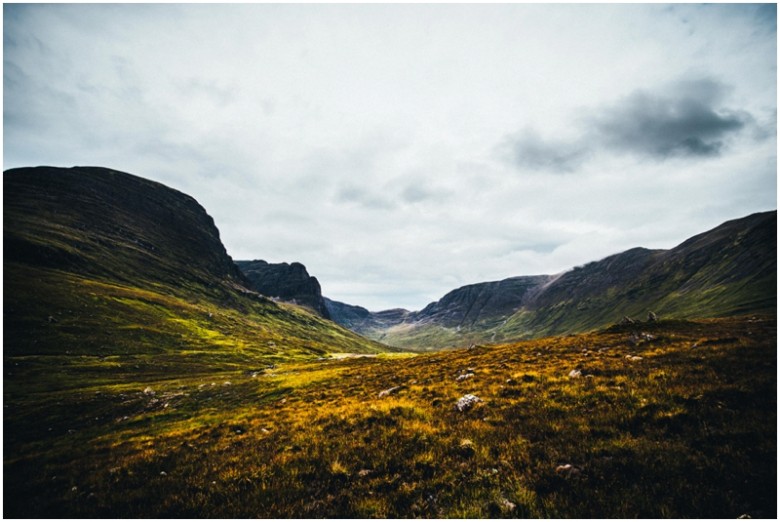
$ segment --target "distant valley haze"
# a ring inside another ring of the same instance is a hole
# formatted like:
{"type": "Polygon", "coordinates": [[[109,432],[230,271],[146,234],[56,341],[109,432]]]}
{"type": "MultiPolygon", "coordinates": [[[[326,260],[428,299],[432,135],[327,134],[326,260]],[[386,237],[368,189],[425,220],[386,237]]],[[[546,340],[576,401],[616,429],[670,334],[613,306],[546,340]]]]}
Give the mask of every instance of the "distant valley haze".
{"type": "Polygon", "coordinates": [[[777,208],[776,4],[484,5],[224,5],[4,4],[3,170],[17,167],[99,165],[157,181],[195,198],[212,216],[228,254],[235,260],[302,263],[318,280],[326,297],[376,311],[397,308],[419,310],[461,286],[525,275],[554,274],[637,247],[669,249],[726,221],[777,208]]]}

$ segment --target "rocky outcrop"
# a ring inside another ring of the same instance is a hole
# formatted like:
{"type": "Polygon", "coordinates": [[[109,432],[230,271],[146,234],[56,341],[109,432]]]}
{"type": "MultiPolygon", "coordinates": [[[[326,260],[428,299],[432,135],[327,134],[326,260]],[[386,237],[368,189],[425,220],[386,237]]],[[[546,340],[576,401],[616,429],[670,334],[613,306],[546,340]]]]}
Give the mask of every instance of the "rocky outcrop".
{"type": "Polygon", "coordinates": [[[330,319],[331,317],[321,292],[321,288],[317,279],[309,275],[304,265],[298,262],[288,263],[271,263],[261,260],[235,261],[238,267],[249,281],[250,288],[268,297],[305,306],[324,318],[330,319]]]}
{"type": "Polygon", "coordinates": [[[500,281],[475,284],[462,287],[448,293],[438,301],[430,304],[413,315],[416,322],[434,322],[445,327],[469,327],[482,323],[488,323],[502,320],[510,316],[531,300],[541,287],[551,280],[552,276],[525,276],[509,278],[500,281]]]}

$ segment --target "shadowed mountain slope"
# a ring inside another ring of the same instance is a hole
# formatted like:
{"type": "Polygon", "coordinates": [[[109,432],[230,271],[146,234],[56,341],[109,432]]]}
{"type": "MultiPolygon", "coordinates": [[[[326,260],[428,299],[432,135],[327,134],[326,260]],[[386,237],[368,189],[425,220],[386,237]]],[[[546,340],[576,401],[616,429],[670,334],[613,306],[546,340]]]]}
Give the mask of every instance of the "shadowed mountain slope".
{"type": "MultiPolygon", "coordinates": [[[[40,167],[4,171],[4,356],[63,356],[62,364],[77,373],[88,366],[94,374],[189,372],[215,367],[250,367],[261,362],[320,356],[330,352],[379,352],[387,349],[298,307],[275,303],[246,288],[249,284],[227,254],[211,217],[193,198],[155,182],[113,170],[91,167],[60,168],[40,167]]],[[[34,362],[43,368],[52,358],[34,362]]]]}
{"type": "Polygon", "coordinates": [[[321,288],[317,279],[309,275],[304,265],[297,262],[289,263],[270,263],[260,260],[252,261],[236,261],[235,263],[249,282],[251,289],[272,298],[305,306],[324,318],[331,319],[321,292],[321,288]]]}
{"type": "Polygon", "coordinates": [[[671,250],[632,249],[555,276],[514,277],[501,281],[475,284],[456,289],[418,312],[393,311],[393,321],[376,320],[388,314],[357,311],[348,305],[327,301],[333,320],[365,335],[391,345],[430,349],[588,331],[614,323],[625,316],[644,319],[651,310],[663,316],[686,318],[721,317],[752,313],[776,313],[777,233],[776,211],[770,211],[727,222],[714,229],[691,238],[671,250]]]}

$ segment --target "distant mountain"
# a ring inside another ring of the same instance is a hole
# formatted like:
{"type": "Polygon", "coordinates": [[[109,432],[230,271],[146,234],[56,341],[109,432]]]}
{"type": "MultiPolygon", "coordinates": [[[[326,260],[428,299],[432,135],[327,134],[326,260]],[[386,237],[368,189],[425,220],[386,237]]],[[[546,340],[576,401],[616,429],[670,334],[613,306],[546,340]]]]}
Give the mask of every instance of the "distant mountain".
{"type": "Polygon", "coordinates": [[[327,307],[332,320],[353,331],[374,339],[380,337],[384,331],[406,321],[411,321],[414,313],[403,309],[393,309],[377,312],[370,312],[361,306],[355,306],[324,298],[327,307]]]}
{"type": "Polygon", "coordinates": [[[326,300],[332,319],[357,332],[391,345],[431,349],[485,342],[496,342],[587,331],[617,322],[624,316],[645,319],[651,310],[659,315],[683,318],[728,316],[762,312],[775,313],[777,304],[777,213],[770,211],[727,222],[712,230],[696,236],[669,250],[632,249],[555,276],[514,277],[501,281],[475,284],[456,289],[418,312],[400,311],[370,313],[364,309],[326,300]]]}
{"type": "Polygon", "coordinates": [[[250,283],[250,288],[266,296],[307,307],[325,319],[330,319],[330,315],[322,295],[320,285],[317,279],[309,275],[304,265],[297,262],[289,263],[270,263],[260,260],[252,261],[236,261],[235,263],[250,283]]]}
{"type": "Polygon", "coordinates": [[[181,372],[251,367],[270,361],[321,356],[331,352],[380,352],[388,349],[295,306],[274,302],[249,289],[250,284],[225,251],[211,216],[191,197],[160,184],[125,173],[98,167],[53,168],[49,167],[11,169],[3,173],[4,356],[80,355],[69,360],[68,365],[86,365],[95,376],[126,372],[174,375],[181,372]]]}

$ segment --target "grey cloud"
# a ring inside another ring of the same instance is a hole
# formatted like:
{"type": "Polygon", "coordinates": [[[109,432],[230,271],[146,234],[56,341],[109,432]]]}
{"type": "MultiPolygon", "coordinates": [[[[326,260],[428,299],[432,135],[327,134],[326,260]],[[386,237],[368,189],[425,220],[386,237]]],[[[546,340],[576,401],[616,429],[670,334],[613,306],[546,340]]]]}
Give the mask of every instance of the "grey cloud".
{"type": "Polygon", "coordinates": [[[644,91],[637,91],[615,105],[604,110],[601,114],[589,117],[588,121],[596,130],[596,138],[602,146],[616,151],[633,153],[660,159],[674,156],[689,157],[718,155],[728,137],[740,131],[752,118],[747,113],[720,108],[719,103],[725,88],[711,79],[679,83],[667,93],[655,94],[644,91]]]}
{"type": "Polygon", "coordinates": [[[531,128],[506,138],[501,146],[504,156],[508,150],[510,163],[520,169],[541,170],[564,173],[576,171],[591,154],[600,151],[631,154],[661,161],[668,158],[697,158],[718,156],[731,137],[748,127],[753,128],[752,137],[757,140],[774,135],[774,129],[767,124],[762,126],[749,112],[722,107],[722,100],[729,90],[722,84],[709,78],[680,81],[655,93],[644,90],[637,90],[615,104],[586,111],[576,123],[582,135],[575,141],[547,140],[542,138],[531,128]]]}
{"type": "Polygon", "coordinates": [[[336,202],[357,204],[365,208],[379,210],[389,210],[395,208],[395,205],[390,201],[380,196],[375,195],[371,191],[353,184],[349,184],[342,187],[337,191],[336,198],[336,202]]]}
{"type": "Polygon", "coordinates": [[[433,195],[429,191],[418,185],[409,185],[401,192],[401,197],[405,202],[410,203],[415,203],[423,201],[428,199],[433,195]]]}
{"type": "Polygon", "coordinates": [[[532,129],[528,128],[522,132],[506,139],[502,147],[509,155],[510,162],[518,167],[534,170],[545,170],[564,173],[574,171],[582,163],[587,150],[579,143],[543,139],[532,129]]]}
{"type": "MultiPolygon", "coordinates": [[[[179,84],[178,88],[182,95],[186,97],[195,96],[203,96],[209,99],[215,106],[224,107],[233,101],[234,97],[229,89],[219,86],[215,80],[209,80],[193,77],[179,84]]],[[[264,113],[268,114],[268,110],[265,105],[268,102],[263,102],[264,113]]]]}

